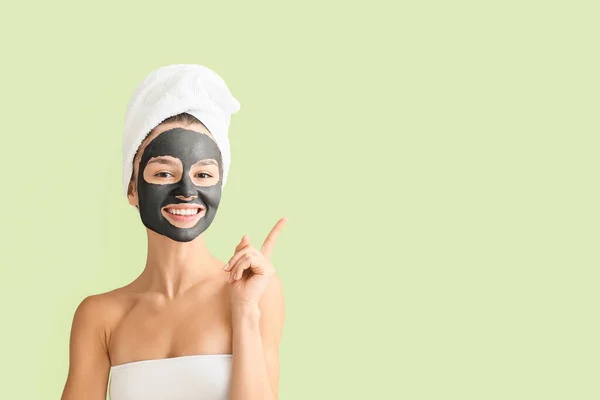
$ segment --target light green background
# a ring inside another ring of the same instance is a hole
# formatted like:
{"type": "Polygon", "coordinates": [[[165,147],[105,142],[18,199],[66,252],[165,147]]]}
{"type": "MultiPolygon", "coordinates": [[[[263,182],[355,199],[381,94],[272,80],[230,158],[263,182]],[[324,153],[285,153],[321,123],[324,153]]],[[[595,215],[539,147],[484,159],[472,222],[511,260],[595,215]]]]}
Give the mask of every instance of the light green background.
{"type": "Polygon", "coordinates": [[[67,375],[69,330],[74,310],[85,296],[122,286],[140,274],[145,258],[145,232],[136,212],[121,193],[121,132],[126,104],[135,85],[153,69],[171,63],[201,63],[220,73],[242,106],[231,122],[232,164],[221,208],[206,236],[209,247],[219,258],[228,259],[244,233],[259,245],[279,217],[289,217],[272,257],[285,289],[286,321],[281,347],[281,399],[528,399],[600,399],[598,295],[599,263],[598,114],[599,104],[598,7],[594,1],[326,2],[95,2],[40,2],[3,5],[0,11],[2,131],[2,352],[0,397],[8,399],[59,399],[67,375]]]}

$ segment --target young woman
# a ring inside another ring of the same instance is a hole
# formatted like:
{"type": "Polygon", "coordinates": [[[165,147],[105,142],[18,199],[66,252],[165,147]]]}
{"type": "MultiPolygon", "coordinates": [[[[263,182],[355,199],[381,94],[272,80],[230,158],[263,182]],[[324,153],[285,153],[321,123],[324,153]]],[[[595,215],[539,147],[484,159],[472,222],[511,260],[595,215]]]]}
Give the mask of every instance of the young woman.
{"type": "Polygon", "coordinates": [[[276,239],[287,219],[281,218],[258,249],[244,235],[227,262],[217,259],[206,248],[204,234],[216,215],[229,165],[229,150],[226,133],[230,116],[239,106],[216,74],[205,67],[192,65],[172,65],[153,72],[138,86],[128,107],[124,143],[124,181],[129,203],[137,209],[147,232],[148,244],[146,264],[142,273],[130,284],[108,292],[85,297],[75,312],[70,339],[70,365],[61,400],[105,400],[108,389],[111,400],[197,399],[212,400],[278,400],[279,365],[278,348],[283,328],[284,310],[281,284],[270,259],[276,239]],[[144,126],[154,126],[148,132],[144,126]]]}

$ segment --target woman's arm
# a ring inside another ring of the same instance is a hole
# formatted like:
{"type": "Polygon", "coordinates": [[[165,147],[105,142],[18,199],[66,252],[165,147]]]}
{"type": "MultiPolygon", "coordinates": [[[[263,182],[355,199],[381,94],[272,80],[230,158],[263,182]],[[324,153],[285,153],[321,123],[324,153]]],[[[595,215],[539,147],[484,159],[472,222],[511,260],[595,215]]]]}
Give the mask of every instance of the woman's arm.
{"type": "Polygon", "coordinates": [[[230,400],[278,400],[279,370],[279,362],[278,351],[284,323],[284,306],[282,289],[279,277],[274,273],[258,304],[249,302],[232,302],[233,357],[230,400]]]}
{"type": "Polygon", "coordinates": [[[103,305],[98,295],[93,295],[85,298],[76,309],[73,320],[70,338],[70,357],[68,375],[61,400],[105,400],[110,369],[110,361],[106,346],[103,312],[103,305]]]}

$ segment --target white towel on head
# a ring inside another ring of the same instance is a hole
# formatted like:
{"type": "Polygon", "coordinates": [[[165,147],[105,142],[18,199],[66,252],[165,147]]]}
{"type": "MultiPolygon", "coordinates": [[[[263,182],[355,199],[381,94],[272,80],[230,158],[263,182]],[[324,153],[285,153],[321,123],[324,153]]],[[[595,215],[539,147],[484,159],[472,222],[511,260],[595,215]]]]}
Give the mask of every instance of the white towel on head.
{"type": "Polygon", "coordinates": [[[222,187],[225,186],[231,161],[230,146],[228,136],[231,115],[240,110],[240,103],[233,96],[222,78],[208,67],[192,64],[177,64],[162,67],[150,73],[135,89],[127,107],[123,135],[123,189],[126,196],[133,169],[133,159],[145,136],[165,119],[181,113],[189,113],[201,121],[211,133],[221,152],[223,165],[222,187]]]}

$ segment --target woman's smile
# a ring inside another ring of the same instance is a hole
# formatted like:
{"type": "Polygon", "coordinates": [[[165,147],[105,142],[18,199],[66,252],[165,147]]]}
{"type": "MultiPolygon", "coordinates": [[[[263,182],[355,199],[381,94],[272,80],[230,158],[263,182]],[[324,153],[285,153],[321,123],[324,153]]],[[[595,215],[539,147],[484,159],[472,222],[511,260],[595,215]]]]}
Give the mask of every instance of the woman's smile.
{"type": "Polygon", "coordinates": [[[206,210],[203,206],[188,204],[179,204],[177,205],[171,205],[164,207],[161,211],[164,216],[174,225],[180,228],[186,228],[193,227],[201,217],[205,216],[206,210]]]}

